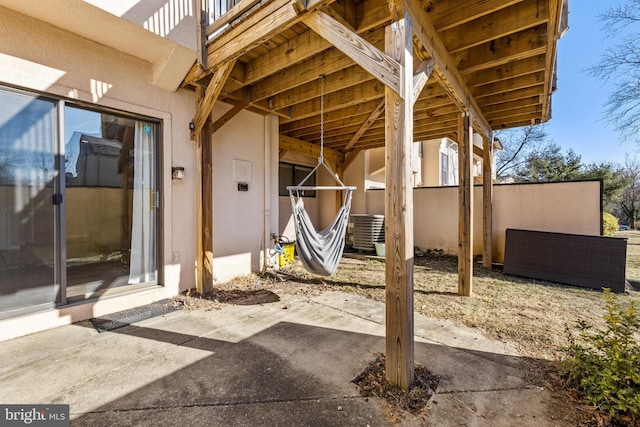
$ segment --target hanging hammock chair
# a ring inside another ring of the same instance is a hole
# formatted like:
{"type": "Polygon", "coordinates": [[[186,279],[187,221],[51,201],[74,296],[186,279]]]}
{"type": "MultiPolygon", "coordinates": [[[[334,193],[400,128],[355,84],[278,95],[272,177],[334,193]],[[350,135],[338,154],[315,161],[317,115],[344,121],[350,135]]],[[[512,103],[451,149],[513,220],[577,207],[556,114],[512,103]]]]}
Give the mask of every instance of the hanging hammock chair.
{"type": "Polygon", "coordinates": [[[321,149],[318,163],[306,177],[296,186],[287,186],[290,196],[296,233],[296,250],[301,261],[306,270],[317,275],[330,276],[336,271],[343,253],[345,242],[344,238],[348,223],[353,191],[357,188],[345,185],[327,164],[324,160],[324,75],[321,75],[321,149]],[[315,191],[322,190],[344,191],[342,205],[332,223],[325,229],[321,231],[316,231],[314,226],[304,207],[302,196],[304,191],[315,191]],[[318,169],[322,165],[337,182],[340,186],[305,186],[304,184],[318,169]]]}

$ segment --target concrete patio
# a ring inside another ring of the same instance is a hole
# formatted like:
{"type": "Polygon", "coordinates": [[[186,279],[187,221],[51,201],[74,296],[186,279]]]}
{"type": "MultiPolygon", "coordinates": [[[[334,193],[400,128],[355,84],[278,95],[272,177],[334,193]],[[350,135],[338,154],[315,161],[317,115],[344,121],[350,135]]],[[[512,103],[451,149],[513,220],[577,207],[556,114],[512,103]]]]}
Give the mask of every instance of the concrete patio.
{"type": "MultiPolygon", "coordinates": [[[[101,334],[87,321],[0,343],[0,403],[70,404],[71,425],[112,426],[164,425],[255,426],[259,425],[298,426],[382,426],[391,425],[383,404],[377,399],[361,397],[352,381],[377,354],[384,351],[384,305],[354,295],[326,291],[305,295],[287,292],[285,284],[276,292],[280,300],[272,303],[251,305],[225,305],[213,310],[182,310],[146,320],[101,334]]],[[[488,340],[472,330],[416,315],[416,360],[442,379],[425,415],[418,418],[407,414],[400,419],[400,425],[469,426],[567,426],[573,423],[566,418],[566,404],[546,390],[527,383],[522,367],[522,359],[502,343],[488,340]]]]}

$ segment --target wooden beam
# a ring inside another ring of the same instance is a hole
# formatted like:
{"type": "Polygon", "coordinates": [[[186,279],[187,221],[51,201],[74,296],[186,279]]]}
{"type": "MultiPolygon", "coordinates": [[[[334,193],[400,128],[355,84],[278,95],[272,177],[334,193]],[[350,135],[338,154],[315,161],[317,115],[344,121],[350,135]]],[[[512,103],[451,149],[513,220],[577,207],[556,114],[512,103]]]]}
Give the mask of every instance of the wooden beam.
{"type": "MultiPolygon", "coordinates": [[[[325,102],[324,113],[330,113],[334,111],[349,107],[358,105],[373,100],[379,100],[384,93],[385,86],[374,80],[343,89],[342,91],[326,94],[324,98],[325,102]]],[[[302,119],[318,115],[320,111],[320,97],[292,106],[291,110],[288,109],[280,110],[281,113],[291,112],[291,119],[281,121],[281,123],[302,119]]]]}
{"type": "Polygon", "coordinates": [[[193,122],[195,126],[192,132],[192,138],[201,132],[205,123],[209,118],[214,105],[235,63],[235,59],[222,64],[219,69],[217,69],[209,85],[206,89],[204,96],[197,106],[193,122]]]}
{"type": "Polygon", "coordinates": [[[413,67],[412,28],[410,16],[402,20],[394,23],[386,29],[385,52],[402,65],[398,70],[404,72],[404,76],[399,76],[402,83],[400,94],[388,87],[385,90],[385,150],[386,154],[385,193],[386,298],[386,374],[388,382],[407,391],[414,378],[413,277],[413,195],[411,163],[411,151],[413,139],[413,102],[412,73],[413,67]]]}
{"type": "MultiPolygon", "coordinates": [[[[247,63],[245,69],[245,80],[246,84],[252,84],[260,81],[278,73],[295,64],[299,64],[306,61],[331,47],[329,43],[313,31],[308,30],[296,37],[270,50],[247,63]]],[[[318,70],[311,70],[313,79],[317,77],[318,70]]]]}
{"type": "MultiPolygon", "coordinates": [[[[282,149],[307,155],[316,158],[320,156],[320,146],[318,145],[284,135],[280,133],[279,148],[282,149]]],[[[344,154],[336,151],[325,146],[324,151],[324,157],[326,161],[334,163],[340,163],[344,162],[344,154]]]]}
{"type": "MultiPolygon", "coordinates": [[[[292,5],[290,0],[274,0],[268,2],[237,25],[212,40],[208,46],[208,54],[209,68],[214,69],[223,63],[237,58],[270,39],[277,34],[291,27],[300,21],[307,14],[299,15],[292,5]]],[[[335,0],[308,0],[306,5],[309,12],[313,12],[315,9],[329,5],[335,0]]]]}
{"type": "Polygon", "coordinates": [[[234,106],[221,117],[213,123],[212,128],[212,133],[214,133],[218,130],[225,124],[238,114],[238,113],[244,109],[249,105],[249,101],[242,101],[234,106]]]}
{"type": "Polygon", "coordinates": [[[424,9],[415,1],[407,0],[405,3],[405,11],[412,17],[414,24],[414,31],[417,37],[434,60],[439,77],[444,80],[445,89],[464,112],[468,110],[473,118],[479,132],[486,136],[491,134],[491,127],[484,117],[479,107],[471,94],[462,77],[452,60],[446,48],[424,9]]]}
{"type": "Polygon", "coordinates": [[[563,1],[559,0],[550,0],[549,18],[547,22],[547,49],[545,73],[546,73],[545,79],[546,83],[542,103],[543,104],[542,121],[547,121],[551,115],[551,98],[554,88],[554,78],[553,74],[556,72],[557,48],[557,39],[559,35],[559,28],[561,17],[561,12],[563,1]]]}
{"type": "Polygon", "coordinates": [[[413,81],[413,104],[417,101],[423,89],[429,79],[434,68],[435,62],[433,59],[428,59],[430,60],[423,61],[414,74],[413,81]]]}
{"type": "Polygon", "coordinates": [[[530,86],[528,87],[506,92],[502,92],[482,97],[480,101],[483,106],[483,110],[489,106],[497,106],[500,104],[512,102],[531,97],[540,97],[541,89],[539,86],[530,86]]]}
{"type": "Polygon", "coordinates": [[[308,14],[303,18],[304,23],[370,73],[381,82],[399,94],[403,82],[399,79],[403,72],[399,63],[376,48],[364,39],[330,16],[323,12],[320,11],[308,14]]]}
{"type": "MultiPolygon", "coordinates": [[[[274,110],[278,111],[293,105],[308,101],[321,96],[321,83],[317,74],[315,79],[310,82],[283,92],[270,98],[270,102],[274,110]]],[[[324,95],[342,90],[346,88],[367,82],[375,79],[371,74],[357,65],[354,65],[350,67],[336,72],[332,74],[326,75],[324,85],[324,95]]]]}
{"type": "MultiPolygon", "coordinates": [[[[280,56],[284,56],[286,60],[283,69],[277,71],[252,85],[251,91],[253,100],[259,100],[267,98],[316,80],[321,70],[328,78],[332,74],[354,66],[354,61],[337,49],[329,49],[308,58],[301,62],[291,65],[297,59],[290,56],[295,56],[297,51],[283,51],[278,47],[273,50],[280,50],[280,56]]],[[[366,33],[366,39],[374,46],[383,48],[384,42],[384,29],[382,28],[366,33]]],[[[270,51],[266,54],[276,62],[281,63],[281,59],[270,51]]],[[[260,57],[251,62],[258,62],[260,57]]],[[[323,46],[328,43],[323,40],[323,46]]],[[[317,38],[321,37],[312,32],[317,38]]],[[[257,74],[254,69],[253,75],[257,74]]]]}
{"type": "Polygon", "coordinates": [[[191,68],[188,72],[183,81],[180,87],[184,88],[192,84],[196,84],[203,78],[207,75],[207,69],[206,71],[200,62],[196,62],[191,68]]]}
{"type": "MultiPolygon", "coordinates": [[[[370,115],[365,112],[369,110],[372,114],[380,105],[376,100],[358,104],[353,107],[344,107],[349,109],[347,111],[342,110],[333,114],[329,113],[325,114],[325,125],[333,122],[330,127],[334,129],[355,124],[360,123],[370,115]]],[[[281,128],[283,132],[295,137],[299,137],[319,132],[319,117],[312,117],[305,119],[300,119],[293,121],[285,119],[281,123],[281,128]]],[[[439,85],[434,85],[430,90],[424,89],[420,97],[420,101],[415,103],[414,108],[415,110],[433,107],[441,106],[445,104],[450,105],[451,102],[439,85]],[[439,98],[429,99],[427,103],[422,95],[427,95],[435,87],[437,87],[438,93],[446,96],[439,98]]],[[[431,70],[430,61],[421,63],[413,77],[414,85],[414,95],[421,92],[415,88],[418,86],[421,90],[426,83],[431,70]]],[[[299,105],[295,107],[295,111],[300,111],[299,107],[305,108],[299,105]]],[[[349,132],[354,132],[357,130],[352,130],[349,132]]]]}
{"type": "Polygon", "coordinates": [[[358,130],[353,136],[344,148],[344,152],[350,150],[353,146],[360,138],[378,118],[384,110],[385,106],[385,100],[382,100],[378,105],[371,113],[358,130]]]}
{"type": "Polygon", "coordinates": [[[403,18],[404,14],[404,8],[401,0],[387,0],[392,22],[394,22],[398,21],[403,18]]]}
{"type": "Polygon", "coordinates": [[[444,31],[440,32],[440,38],[450,53],[470,48],[495,39],[517,33],[528,28],[532,28],[547,21],[548,16],[548,1],[521,1],[508,8],[502,9],[469,22],[444,31]]]}
{"type": "Polygon", "coordinates": [[[367,31],[373,28],[379,27],[381,25],[387,25],[391,22],[389,10],[388,0],[368,0],[364,1],[358,2],[357,7],[357,16],[358,20],[356,28],[357,28],[358,32],[367,31]]]}
{"type": "Polygon", "coordinates": [[[279,160],[282,160],[287,153],[289,151],[286,149],[279,149],[279,160]]]}
{"type": "MultiPolygon", "coordinates": [[[[290,76],[298,74],[309,79],[317,78],[319,67],[330,67],[339,58],[335,55],[345,55],[334,49],[328,50],[332,45],[312,30],[308,30],[289,40],[269,50],[246,64],[245,79],[245,85],[256,83],[273,76],[286,79],[290,76]],[[299,69],[293,69],[292,65],[308,63],[310,67],[303,67],[299,69]]],[[[363,29],[358,28],[357,33],[365,37],[370,43],[377,45],[379,41],[383,43],[384,35],[383,29],[374,29],[388,20],[388,11],[386,17],[375,17],[370,22],[371,26],[363,29]]],[[[379,0],[367,0],[358,3],[356,17],[362,16],[361,8],[367,8],[369,4],[379,0]]],[[[352,65],[353,61],[349,60],[347,64],[341,64],[342,69],[352,65]]],[[[272,80],[266,87],[273,84],[274,90],[278,89],[272,80]]],[[[256,98],[260,93],[260,88],[256,87],[256,98]]],[[[344,16],[349,16],[350,11],[344,16]]],[[[332,71],[324,71],[328,74],[332,71]]],[[[279,89],[276,93],[285,89],[279,89]]]]}
{"type": "Polygon", "coordinates": [[[482,70],[488,69],[514,61],[537,55],[544,55],[546,51],[546,25],[541,25],[508,36],[495,39],[451,55],[454,62],[462,74],[470,74],[482,70]]]}
{"type": "Polygon", "coordinates": [[[467,86],[473,91],[474,86],[480,86],[497,82],[509,79],[516,78],[545,70],[545,55],[538,55],[532,57],[510,62],[509,64],[501,65],[488,70],[480,70],[469,76],[466,82],[467,86]]]}
{"type": "Polygon", "coordinates": [[[488,269],[492,269],[492,249],[493,245],[492,236],[492,207],[493,185],[493,173],[492,169],[493,155],[493,137],[489,138],[483,138],[483,227],[483,266],[488,269]]]}
{"type": "Polygon", "coordinates": [[[472,172],[473,162],[472,139],[473,131],[471,127],[471,119],[468,112],[464,112],[459,116],[458,133],[458,161],[459,225],[458,262],[458,294],[462,296],[472,296],[473,261],[473,181],[472,172]]]}
{"type": "Polygon", "coordinates": [[[429,4],[429,14],[435,27],[441,32],[474,20],[523,1],[524,0],[485,0],[477,2],[465,2],[457,0],[450,0],[448,1],[440,1],[436,2],[430,1],[422,1],[423,5],[429,4]]]}
{"type": "Polygon", "coordinates": [[[499,81],[474,88],[473,92],[476,98],[480,102],[484,103],[483,96],[491,96],[505,92],[523,89],[528,87],[541,85],[544,84],[544,72],[538,72],[519,77],[516,79],[510,79],[499,81]]]}

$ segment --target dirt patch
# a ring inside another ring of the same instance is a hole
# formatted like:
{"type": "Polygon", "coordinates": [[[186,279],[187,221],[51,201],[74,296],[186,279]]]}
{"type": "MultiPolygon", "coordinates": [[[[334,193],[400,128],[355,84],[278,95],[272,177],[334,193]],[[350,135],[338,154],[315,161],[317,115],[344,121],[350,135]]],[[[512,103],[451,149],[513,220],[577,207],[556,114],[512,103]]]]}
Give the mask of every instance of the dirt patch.
{"type": "Polygon", "coordinates": [[[439,382],[439,378],[420,365],[415,366],[415,378],[408,391],[404,391],[389,383],[386,378],[385,363],[385,358],[384,354],[379,354],[352,382],[356,384],[361,395],[365,397],[376,397],[382,399],[388,404],[387,413],[390,422],[397,422],[401,416],[401,411],[406,411],[417,417],[422,414],[435,391],[439,382]]]}
{"type": "Polygon", "coordinates": [[[241,289],[214,289],[214,291],[203,294],[198,293],[192,290],[189,290],[174,298],[173,303],[180,304],[186,309],[197,310],[208,310],[221,308],[222,304],[247,305],[253,305],[273,303],[280,301],[280,297],[275,293],[266,289],[247,290],[241,289]]]}

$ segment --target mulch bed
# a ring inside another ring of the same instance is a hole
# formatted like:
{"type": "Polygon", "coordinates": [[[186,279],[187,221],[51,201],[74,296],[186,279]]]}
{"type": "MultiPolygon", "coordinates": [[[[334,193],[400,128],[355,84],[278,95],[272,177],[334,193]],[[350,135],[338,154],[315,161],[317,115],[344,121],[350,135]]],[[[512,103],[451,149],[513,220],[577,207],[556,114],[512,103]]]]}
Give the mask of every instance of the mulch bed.
{"type": "Polygon", "coordinates": [[[414,381],[406,392],[389,383],[386,378],[385,369],[385,355],[379,354],[352,382],[358,386],[360,394],[365,397],[377,397],[386,401],[389,405],[389,412],[388,414],[392,421],[398,420],[399,410],[408,412],[415,416],[419,415],[423,412],[432,396],[433,396],[439,382],[439,377],[433,374],[421,365],[416,365],[415,370],[415,377],[414,381]]]}

